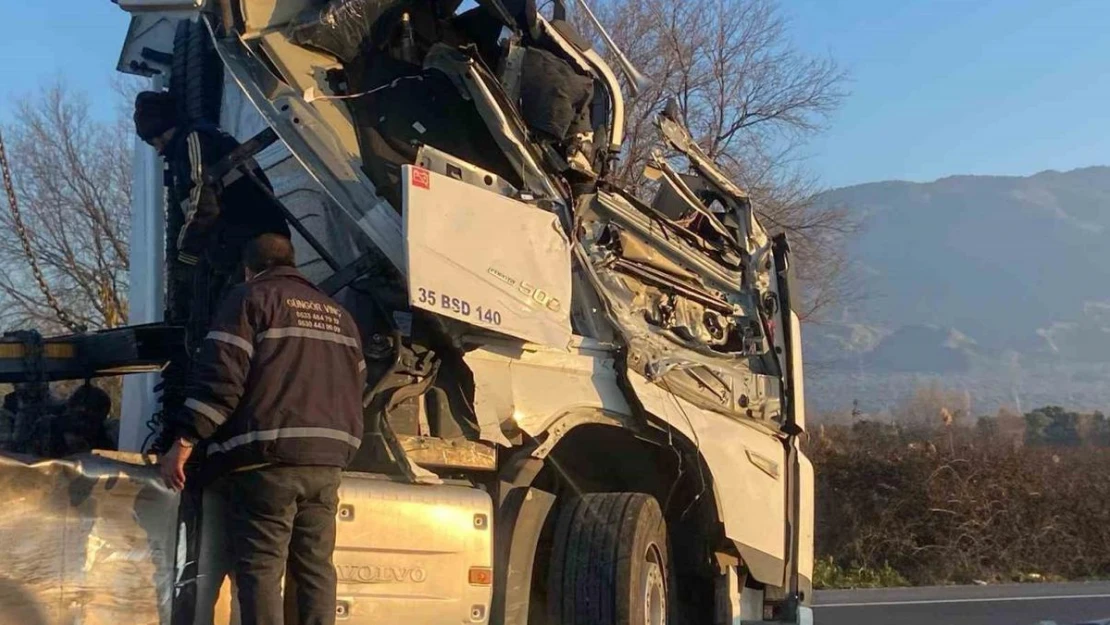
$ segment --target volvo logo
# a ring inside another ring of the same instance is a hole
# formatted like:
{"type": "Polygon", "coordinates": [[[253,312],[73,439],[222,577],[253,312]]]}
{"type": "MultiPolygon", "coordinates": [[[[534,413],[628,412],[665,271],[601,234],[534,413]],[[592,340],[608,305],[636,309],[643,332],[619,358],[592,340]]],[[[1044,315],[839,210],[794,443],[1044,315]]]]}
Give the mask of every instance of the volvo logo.
{"type": "Polygon", "coordinates": [[[427,578],[427,572],[423,568],[417,567],[376,566],[370,565],[336,565],[338,581],[346,583],[376,584],[387,583],[424,583],[427,578]]]}

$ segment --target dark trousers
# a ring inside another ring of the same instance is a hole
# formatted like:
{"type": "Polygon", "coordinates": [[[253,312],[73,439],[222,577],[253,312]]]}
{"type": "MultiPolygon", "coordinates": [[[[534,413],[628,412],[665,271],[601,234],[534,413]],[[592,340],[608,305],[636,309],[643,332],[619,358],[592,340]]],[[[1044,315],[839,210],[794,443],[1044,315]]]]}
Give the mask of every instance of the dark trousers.
{"type": "Polygon", "coordinates": [[[243,625],[281,625],[284,621],[281,588],[282,575],[288,573],[287,585],[295,595],[295,608],[291,611],[298,616],[298,625],[334,625],[336,616],[336,574],[332,561],[336,535],[336,516],[341,470],[334,467],[297,466],[268,466],[229,475],[230,540],[234,556],[234,570],[243,625]]]}

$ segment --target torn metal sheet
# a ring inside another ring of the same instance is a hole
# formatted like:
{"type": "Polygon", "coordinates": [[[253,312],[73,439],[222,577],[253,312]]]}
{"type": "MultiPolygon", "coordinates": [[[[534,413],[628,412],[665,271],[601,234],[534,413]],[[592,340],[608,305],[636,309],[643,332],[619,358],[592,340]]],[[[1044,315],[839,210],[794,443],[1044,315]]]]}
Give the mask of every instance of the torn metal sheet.
{"type": "Polygon", "coordinates": [[[492,471],[496,470],[496,449],[491,445],[460,439],[446,439],[431,437],[398,435],[398,439],[410,460],[424,467],[492,471]]]}
{"type": "Polygon", "coordinates": [[[781,522],[785,515],[784,478],[781,471],[775,476],[769,468],[785,466],[786,456],[781,440],[768,436],[757,428],[740,424],[726,416],[702,409],[636,374],[630,374],[630,383],[647,411],[685,436],[705,459],[710,475],[719,514],[727,537],[734,541],[756,579],[779,582],[784,577],[785,555],[785,525],[781,522]]]}
{"type": "Polygon", "coordinates": [[[144,466],[139,455],[112,454],[117,459],[84,455],[65,460],[37,460],[0,454],[0,580],[0,625],[169,625],[173,590],[178,496],[164,487],[155,468],[144,466]]]}
{"type": "Polygon", "coordinates": [[[662,217],[652,220],[641,206],[622,196],[601,191],[592,202],[579,202],[581,224],[578,241],[587,253],[596,287],[606,301],[608,313],[618,326],[629,349],[629,369],[703,409],[749,419],[773,433],[782,426],[780,379],[763,323],[761,305],[754,292],[742,287],[742,274],[699,246],[702,239],[662,217]],[[668,229],[660,232],[660,222],[668,229]]]}
{"type": "Polygon", "coordinates": [[[715,234],[721,237],[731,246],[740,247],[740,243],[735,240],[734,236],[701,201],[693,190],[687,184],[682,177],[664,158],[661,152],[657,150],[653,152],[651,164],[673,191],[685,200],[690,210],[703,216],[715,234]]]}
{"type": "Polygon", "coordinates": [[[572,412],[594,411],[614,415],[631,415],[631,408],[618,386],[614,358],[609,350],[593,341],[576,337],[576,343],[566,349],[556,349],[538,345],[500,344],[487,341],[483,347],[468,352],[465,357],[466,364],[473,371],[475,383],[475,407],[484,440],[500,442],[505,439],[501,428],[520,431],[532,438],[539,437],[555,423],[572,412]]]}
{"type": "Polygon", "coordinates": [[[560,226],[557,215],[470,184],[417,167],[403,167],[405,234],[410,303],[417,307],[482,328],[547,345],[566,346],[571,340],[570,311],[571,295],[570,244],[560,226]]]}
{"type": "Polygon", "coordinates": [[[657,126],[668,143],[687,157],[694,168],[708,183],[717,189],[729,204],[743,229],[737,238],[745,247],[750,257],[746,275],[746,284],[761,291],[769,288],[771,264],[771,241],[766,231],[756,218],[755,209],[748,194],[728,178],[700,147],[684,126],[674,119],[673,114],[665,113],[657,117],[657,126]]]}
{"type": "Polygon", "coordinates": [[[418,151],[416,164],[423,168],[467,183],[480,188],[484,188],[506,197],[518,197],[520,191],[491,171],[485,170],[460,158],[424,144],[418,151]]]}
{"type": "MultiPolygon", "coordinates": [[[[513,344],[490,344],[466,353],[466,363],[474,372],[476,388],[475,405],[485,437],[502,436],[500,428],[523,431],[527,439],[544,441],[534,454],[543,457],[572,428],[583,423],[602,423],[617,426],[634,422],[632,409],[618,386],[613,352],[601,345],[585,341],[568,350],[513,344]]],[[[783,468],[785,460],[782,443],[753,421],[741,424],[731,417],[705,410],[633,372],[629,380],[646,413],[680,433],[705,457],[726,534],[753,557],[761,579],[782,580],[784,527],[778,523],[784,513],[782,470],[775,476],[747,459],[748,453],[764,461],[764,465],[783,468]],[[768,554],[766,558],[754,558],[758,553],[768,554]]]]}
{"type": "Polygon", "coordinates": [[[564,195],[559,186],[541,165],[542,160],[535,152],[533,144],[527,141],[528,132],[515,107],[509,100],[498,80],[472,60],[443,44],[436,44],[429,53],[424,64],[425,68],[440,70],[452,77],[471,97],[477,110],[493,133],[494,137],[525,182],[525,187],[534,193],[557,202],[558,211],[565,216],[564,195]]]}

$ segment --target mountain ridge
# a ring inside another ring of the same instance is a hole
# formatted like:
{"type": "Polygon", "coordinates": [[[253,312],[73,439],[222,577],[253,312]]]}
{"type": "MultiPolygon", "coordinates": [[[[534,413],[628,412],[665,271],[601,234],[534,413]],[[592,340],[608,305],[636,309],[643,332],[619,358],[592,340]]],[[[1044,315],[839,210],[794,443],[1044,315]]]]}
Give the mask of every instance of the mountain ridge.
{"type": "Polygon", "coordinates": [[[1110,174],[1110,165],[1091,165],[1067,170],[1047,169],[1038,171],[1027,175],[1011,174],[951,174],[931,180],[921,181],[902,179],[890,179],[845,185],[828,189],[818,195],[845,191],[849,191],[864,187],[880,185],[917,185],[921,186],[944,182],[956,179],[996,179],[1007,180],[1032,179],[1043,176],[1076,174],[1090,172],[1105,172],[1110,174]]]}
{"type": "MultiPolygon", "coordinates": [[[[1110,367],[1110,247],[1105,242],[1110,229],[1110,166],[1097,165],[1067,171],[1045,170],[1028,176],[952,175],[929,182],[883,181],[853,185],[825,192],[818,197],[819,205],[848,209],[864,220],[863,232],[849,250],[850,266],[870,298],[847,302],[829,314],[830,321],[807,325],[805,343],[807,359],[824,364],[819,377],[836,377],[839,364],[852,369],[852,375],[872,377],[867,386],[882,389],[882,376],[929,375],[952,376],[974,388],[981,372],[1006,367],[1020,377],[1046,368],[1086,364],[1110,367]]],[[[1055,396],[1050,391],[1044,399],[1110,405],[1110,391],[1092,393],[1088,383],[1080,393],[1064,378],[1055,396]]],[[[810,402],[822,407],[844,403],[844,393],[827,393],[810,402]]]]}

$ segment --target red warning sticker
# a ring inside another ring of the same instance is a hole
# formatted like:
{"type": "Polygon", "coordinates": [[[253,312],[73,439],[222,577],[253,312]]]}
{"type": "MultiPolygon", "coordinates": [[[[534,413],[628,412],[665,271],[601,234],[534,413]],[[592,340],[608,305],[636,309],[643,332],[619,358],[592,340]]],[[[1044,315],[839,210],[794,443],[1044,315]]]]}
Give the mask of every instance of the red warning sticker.
{"type": "Polygon", "coordinates": [[[413,186],[422,188],[428,190],[430,189],[430,175],[429,171],[415,166],[412,170],[411,182],[413,186]]]}

